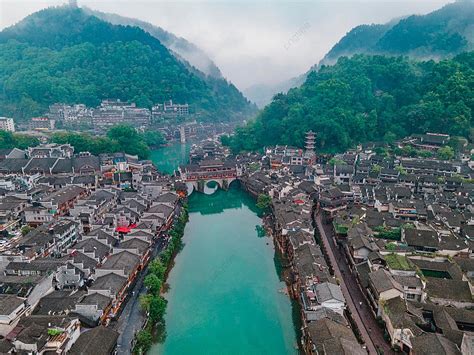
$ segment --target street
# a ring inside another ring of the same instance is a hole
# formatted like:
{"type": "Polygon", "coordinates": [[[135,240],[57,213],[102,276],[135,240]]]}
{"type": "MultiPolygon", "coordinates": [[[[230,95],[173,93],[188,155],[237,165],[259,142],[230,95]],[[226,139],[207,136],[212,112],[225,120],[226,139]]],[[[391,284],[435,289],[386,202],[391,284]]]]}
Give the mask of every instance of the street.
{"type": "Polygon", "coordinates": [[[348,307],[370,354],[377,354],[377,349],[381,349],[384,354],[395,354],[383,337],[383,332],[370,309],[354,275],[347,264],[344,254],[336,245],[332,236],[331,225],[324,225],[321,219],[321,215],[317,214],[315,220],[323,243],[330,260],[335,275],[340,281],[340,285],[348,307]]]}
{"type": "MultiPolygon", "coordinates": [[[[127,303],[114,327],[116,331],[120,333],[117,343],[117,354],[131,354],[132,351],[131,346],[136,333],[141,330],[146,319],[146,315],[140,310],[139,299],[140,295],[145,294],[147,291],[143,284],[144,279],[147,273],[148,267],[141,271],[139,275],[133,290],[128,291],[133,293],[129,298],[127,303]]],[[[150,256],[150,262],[165,248],[166,244],[163,238],[159,238],[150,256]]]]}

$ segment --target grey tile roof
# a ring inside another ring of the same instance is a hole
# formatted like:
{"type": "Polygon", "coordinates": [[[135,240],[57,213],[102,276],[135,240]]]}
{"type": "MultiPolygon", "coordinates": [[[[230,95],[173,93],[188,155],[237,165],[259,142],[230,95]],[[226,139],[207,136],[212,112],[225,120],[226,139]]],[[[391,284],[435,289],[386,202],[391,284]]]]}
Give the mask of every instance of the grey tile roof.
{"type": "Polygon", "coordinates": [[[326,318],[308,323],[307,330],[312,342],[316,347],[317,352],[321,354],[356,355],[367,354],[358,343],[351,329],[344,325],[326,318]]]}
{"type": "Polygon", "coordinates": [[[109,327],[98,326],[81,334],[68,353],[71,355],[110,355],[115,349],[119,333],[109,327]]]}
{"type": "Polygon", "coordinates": [[[21,298],[17,297],[13,295],[4,294],[0,294],[0,315],[9,315],[25,302],[25,300],[21,298]]]}
{"type": "Polygon", "coordinates": [[[89,291],[109,290],[112,295],[117,295],[120,290],[125,286],[127,282],[127,278],[123,276],[118,275],[114,273],[110,273],[105,275],[98,277],[93,284],[89,289],[89,291]]]}
{"type": "Polygon", "coordinates": [[[103,263],[102,268],[106,270],[123,270],[128,276],[140,262],[140,257],[127,251],[122,251],[115,254],[109,256],[105,262],[103,263]]]}
{"type": "Polygon", "coordinates": [[[320,303],[332,300],[336,300],[341,302],[345,302],[345,300],[340,287],[337,285],[328,282],[324,282],[316,285],[315,289],[318,302],[320,303]]]}

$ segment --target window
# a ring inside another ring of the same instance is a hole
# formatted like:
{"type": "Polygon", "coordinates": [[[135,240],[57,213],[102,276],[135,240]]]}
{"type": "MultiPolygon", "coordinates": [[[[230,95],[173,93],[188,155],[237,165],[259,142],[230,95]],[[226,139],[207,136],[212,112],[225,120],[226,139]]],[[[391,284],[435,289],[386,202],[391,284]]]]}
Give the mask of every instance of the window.
{"type": "Polygon", "coordinates": [[[406,299],[415,299],[416,296],[413,294],[408,294],[410,293],[406,294],[406,299]]]}

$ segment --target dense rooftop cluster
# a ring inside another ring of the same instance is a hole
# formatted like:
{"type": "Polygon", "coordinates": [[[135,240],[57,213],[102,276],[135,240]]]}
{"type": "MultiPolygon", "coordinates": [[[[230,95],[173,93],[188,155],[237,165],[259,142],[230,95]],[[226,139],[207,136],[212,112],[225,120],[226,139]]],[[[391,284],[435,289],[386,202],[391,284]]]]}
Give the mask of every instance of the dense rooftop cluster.
{"type": "MultiPolygon", "coordinates": [[[[271,212],[266,222],[291,272],[288,280],[290,293],[301,304],[303,329],[302,343],[307,353],[338,354],[365,353],[358,340],[370,348],[360,328],[369,328],[357,322],[357,313],[367,305],[368,314],[380,324],[388,342],[385,346],[412,353],[468,354],[473,352],[474,304],[472,289],[474,237],[473,175],[470,146],[464,145],[448,158],[440,159],[450,139],[447,135],[425,134],[403,139],[390,148],[369,146],[331,157],[321,156],[316,158],[316,163],[306,162],[301,149],[284,146],[267,148],[264,155],[248,155],[240,158],[246,162],[246,173],[242,180],[246,189],[255,196],[266,194],[272,198],[271,212]],[[364,297],[353,309],[347,297],[351,293],[351,279],[364,297]],[[354,272],[349,276],[342,271],[341,262],[354,272]],[[330,255],[336,255],[336,266],[330,255]],[[349,323],[355,332],[348,331],[349,323]]],[[[373,333],[380,330],[368,329],[373,333]]]]}
{"type": "Polygon", "coordinates": [[[119,334],[120,324],[127,321],[120,316],[138,278],[150,259],[156,255],[157,245],[167,244],[168,233],[181,209],[181,195],[175,190],[173,179],[159,174],[151,163],[123,153],[95,156],[88,154],[76,155],[70,145],[47,144],[25,150],[15,149],[0,152],[0,336],[0,352],[31,353],[109,354],[114,352],[119,334]],[[109,327],[110,322],[119,326],[109,327]]]}

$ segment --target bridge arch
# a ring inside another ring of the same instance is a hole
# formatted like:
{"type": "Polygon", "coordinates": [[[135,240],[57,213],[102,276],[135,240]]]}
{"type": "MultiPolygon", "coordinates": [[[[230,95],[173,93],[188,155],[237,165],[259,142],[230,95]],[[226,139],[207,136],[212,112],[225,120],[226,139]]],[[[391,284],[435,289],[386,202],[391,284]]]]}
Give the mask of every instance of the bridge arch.
{"type": "Polygon", "coordinates": [[[193,182],[186,182],[187,191],[187,195],[190,196],[196,189],[197,191],[197,184],[193,182]]]}
{"type": "Polygon", "coordinates": [[[204,184],[203,193],[210,195],[214,193],[219,189],[222,188],[222,181],[218,180],[206,180],[204,184]]]}
{"type": "Polygon", "coordinates": [[[233,188],[235,187],[239,187],[241,184],[240,180],[235,178],[233,179],[228,179],[227,182],[227,189],[233,188]]]}

